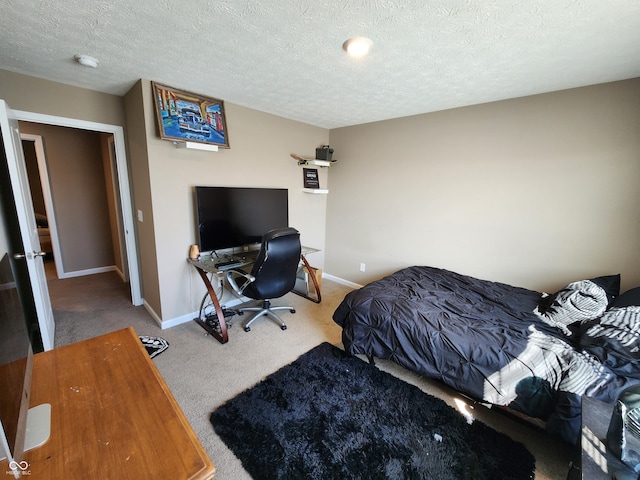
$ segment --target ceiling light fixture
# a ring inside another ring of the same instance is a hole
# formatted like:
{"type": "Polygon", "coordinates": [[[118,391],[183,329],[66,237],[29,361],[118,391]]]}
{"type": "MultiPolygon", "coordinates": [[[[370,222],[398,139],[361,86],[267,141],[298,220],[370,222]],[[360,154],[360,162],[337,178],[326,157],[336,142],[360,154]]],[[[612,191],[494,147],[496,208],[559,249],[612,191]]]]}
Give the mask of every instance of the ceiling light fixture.
{"type": "Polygon", "coordinates": [[[370,39],[363,37],[356,37],[346,40],[343,45],[343,48],[350,56],[355,57],[362,57],[368,54],[372,45],[372,43],[370,39]]]}
{"type": "Polygon", "coordinates": [[[97,68],[99,61],[93,57],[87,55],[75,54],[74,59],[81,65],[87,67],[93,68],[97,68]]]}

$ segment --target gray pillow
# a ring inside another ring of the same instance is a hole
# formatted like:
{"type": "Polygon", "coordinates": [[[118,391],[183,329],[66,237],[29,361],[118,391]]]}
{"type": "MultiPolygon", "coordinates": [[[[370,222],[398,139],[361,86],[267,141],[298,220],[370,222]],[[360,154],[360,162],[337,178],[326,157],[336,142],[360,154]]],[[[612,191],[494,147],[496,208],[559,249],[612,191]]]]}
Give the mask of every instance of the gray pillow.
{"type": "Polygon", "coordinates": [[[640,287],[636,287],[625,292],[614,299],[611,305],[616,307],[633,306],[631,305],[640,306],[640,287]]]}

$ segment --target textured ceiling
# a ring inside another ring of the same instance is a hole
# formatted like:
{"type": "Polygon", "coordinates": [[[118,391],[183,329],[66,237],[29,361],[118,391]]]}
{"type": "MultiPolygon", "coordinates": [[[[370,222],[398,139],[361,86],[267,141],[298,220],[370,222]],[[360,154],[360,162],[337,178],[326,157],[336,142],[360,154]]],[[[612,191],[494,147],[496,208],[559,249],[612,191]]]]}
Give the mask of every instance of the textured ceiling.
{"type": "Polygon", "coordinates": [[[0,0],[0,68],[117,95],[125,94],[140,77],[321,127],[333,128],[640,76],[640,0],[172,0],[0,0]],[[371,55],[356,62],[342,52],[342,42],[353,36],[367,36],[374,42],[371,55]],[[97,69],[83,68],[73,61],[74,54],[94,55],[101,63],[97,69]]]}

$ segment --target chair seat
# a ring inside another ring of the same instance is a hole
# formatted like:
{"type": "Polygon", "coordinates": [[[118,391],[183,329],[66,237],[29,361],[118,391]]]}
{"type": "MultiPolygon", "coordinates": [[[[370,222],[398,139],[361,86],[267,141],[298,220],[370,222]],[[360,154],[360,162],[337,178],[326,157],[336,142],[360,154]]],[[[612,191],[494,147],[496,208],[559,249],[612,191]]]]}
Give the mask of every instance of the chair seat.
{"type": "Polygon", "coordinates": [[[229,271],[226,278],[237,293],[252,299],[262,301],[262,307],[248,307],[236,309],[240,312],[249,311],[257,312],[244,326],[245,331],[250,331],[250,325],[256,320],[264,316],[268,317],[278,324],[283,331],[287,328],[286,323],[273,311],[278,310],[288,310],[295,314],[295,309],[290,306],[281,306],[273,307],[270,302],[275,298],[279,298],[292,291],[295,285],[301,253],[300,234],[296,229],[288,227],[269,231],[263,235],[260,250],[255,260],[250,274],[238,271],[229,271]],[[237,280],[242,279],[243,283],[239,286],[237,280]]]}

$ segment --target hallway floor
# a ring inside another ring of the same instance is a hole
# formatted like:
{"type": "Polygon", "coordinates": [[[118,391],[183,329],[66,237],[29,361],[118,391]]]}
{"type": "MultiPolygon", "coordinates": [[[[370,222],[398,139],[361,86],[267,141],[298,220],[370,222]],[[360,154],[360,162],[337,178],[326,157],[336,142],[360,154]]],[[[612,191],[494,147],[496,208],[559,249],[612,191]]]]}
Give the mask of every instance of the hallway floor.
{"type": "Polygon", "coordinates": [[[58,280],[53,260],[46,260],[45,267],[56,327],[54,343],[57,347],[109,332],[132,325],[140,335],[159,335],[162,330],[143,306],[132,306],[130,288],[115,271],[58,280]]]}

